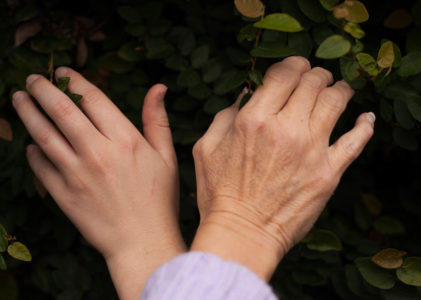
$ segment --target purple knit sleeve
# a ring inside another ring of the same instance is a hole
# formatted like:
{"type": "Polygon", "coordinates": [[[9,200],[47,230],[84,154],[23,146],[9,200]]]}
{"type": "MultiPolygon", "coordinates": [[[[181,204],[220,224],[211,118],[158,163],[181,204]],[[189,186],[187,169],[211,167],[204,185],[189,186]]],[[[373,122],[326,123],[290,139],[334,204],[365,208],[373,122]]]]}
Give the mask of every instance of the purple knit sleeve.
{"type": "Polygon", "coordinates": [[[156,270],[149,278],[141,298],[143,300],[211,300],[249,300],[277,300],[269,285],[247,268],[235,262],[224,260],[218,256],[209,253],[199,252],[189,252],[176,257],[156,270]]]}

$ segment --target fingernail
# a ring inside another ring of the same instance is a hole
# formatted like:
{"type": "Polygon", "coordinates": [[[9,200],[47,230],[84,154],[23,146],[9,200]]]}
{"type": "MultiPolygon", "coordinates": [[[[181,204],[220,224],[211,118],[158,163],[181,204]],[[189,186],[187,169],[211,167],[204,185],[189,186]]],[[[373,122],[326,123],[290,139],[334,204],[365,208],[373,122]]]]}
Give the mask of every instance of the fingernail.
{"type": "Polygon", "coordinates": [[[68,68],[64,67],[61,67],[57,69],[55,73],[58,78],[61,77],[65,77],[68,73],[68,68]]]}
{"type": "Polygon", "coordinates": [[[366,115],[366,117],[369,122],[373,127],[376,119],[376,118],[375,114],[372,112],[368,112],[366,115]]]}
{"type": "Polygon", "coordinates": [[[40,75],[35,74],[31,74],[33,75],[28,76],[26,80],[26,84],[29,85],[40,77],[40,75]]]}
{"type": "Polygon", "coordinates": [[[18,91],[14,93],[13,96],[12,104],[15,106],[19,104],[24,98],[24,93],[22,91],[18,91]]]}

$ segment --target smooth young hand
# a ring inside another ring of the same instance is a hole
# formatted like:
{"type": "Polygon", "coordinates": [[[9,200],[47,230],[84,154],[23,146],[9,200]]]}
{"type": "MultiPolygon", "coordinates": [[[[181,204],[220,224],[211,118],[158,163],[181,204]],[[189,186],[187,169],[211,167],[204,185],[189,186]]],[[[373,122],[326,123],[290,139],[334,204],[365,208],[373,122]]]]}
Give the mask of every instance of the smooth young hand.
{"type": "Polygon", "coordinates": [[[248,266],[263,278],[268,280],[283,255],[311,229],[337,185],[344,171],[358,156],[373,134],[374,114],[364,113],[357,120],[354,128],[343,136],[333,145],[329,145],[329,138],[336,123],[354,92],[345,81],[340,81],[331,86],[333,79],[331,73],[321,68],[311,68],[308,61],[301,57],[290,57],[270,67],[265,76],[263,86],[259,87],[245,106],[238,111],[239,100],[232,106],[218,113],[207,132],[194,146],[193,153],[195,161],[198,195],[198,202],[201,218],[201,223],[192,246],[193,250],[210,251],[228,259],[235,260],[248,266]]]}
{"type": "Polygon", "coordinates": [[[26,92],[16,92],[13,97],[13,105],[37,145],[30,145],[27,149],[27,156],[30,166],[63,211],[92,245],[99,250],[106,260],[120,299],[138,299],[144,284],[149,275],[161,264],[185,250],[178,226],[178,201],[179,194],[177,162],[163,100],[166,90],[165,86],[158,84],[150,89],[145,99],[142,116],[144,137],[135,127],[101,91],[72,69],[60,67],[56,72],[56,77],[70,76],[69,91],[83,96],[79,109],[67,96],[41,75],[32,75],[27,78],[27,90],[37,101],[56,126],[39,110],[26,92]]]}

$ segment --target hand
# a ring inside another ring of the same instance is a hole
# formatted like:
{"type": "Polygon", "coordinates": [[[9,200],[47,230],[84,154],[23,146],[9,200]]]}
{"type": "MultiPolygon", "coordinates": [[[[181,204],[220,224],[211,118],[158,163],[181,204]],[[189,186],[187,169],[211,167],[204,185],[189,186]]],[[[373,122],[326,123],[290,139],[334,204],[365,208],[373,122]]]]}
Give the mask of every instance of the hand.
{"type": "Polygon", "coordinates": [[[340,81],[329,87],[333,80],[331,73],[321,68],[310,69],[309,61],[300,57],[290,57],[270,67],[265,76],[263,85],[257,89],[247,104],[239,111],[239,100],[232,106],[218,113],[207,132],[195,145],[193,151],[196,169],[199,208],[201,216],[201,223],[192,246],[193,250],[211,251],[223,257],[243,263],[265,279],[269,279],[282,256],[310,230],[339,182],[341,175],[362,150],[373,134],[374,117],[373,113],[364,113],[357,120],[354,128],[330,146],[329,139],[334,126],[354,92],[345,81],[340,81]]]}
{"type": "Polygon", "coordinates": [[[83,95],[79,108],[62,92],[42,76],[33,74],[27,78],[27,89],[35,98],[57,127],[39,111],[27,93],[21,91],[14,94],[13,104],[20,118],[37,144],[28,146],[27,155],[30,166],[60,207],[85,237],[106,259],[120,299],[138,299],[147,277],[162,263],[185,250],[178,226],[178,189],[177,162],[163,100],[166,90],[165,86],[158,84],[151,88],[145,98],[142,116],[144,137],[135,127],[101,91],[72,69],[60,67],[56,72],[56,77],[70,76],[69,91],[83,95]]]}

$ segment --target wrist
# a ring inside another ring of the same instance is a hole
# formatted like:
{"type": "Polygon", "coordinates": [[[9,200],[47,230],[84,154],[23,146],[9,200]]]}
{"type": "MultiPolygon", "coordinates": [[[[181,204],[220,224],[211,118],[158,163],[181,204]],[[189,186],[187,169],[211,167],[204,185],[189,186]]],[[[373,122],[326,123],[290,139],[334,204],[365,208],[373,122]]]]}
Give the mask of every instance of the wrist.
{"type": "Polygon", "coordinates": [[[190,250],[208,252],[218,255],[224,259],[235,261],[247,267],[264,280],[269,281],[279,262],[285,253],[283,247],[267,233],[265,229],[241,215],[232,213],[227,211],[211,211],[201,224],[197,232],[190,250]]]}

